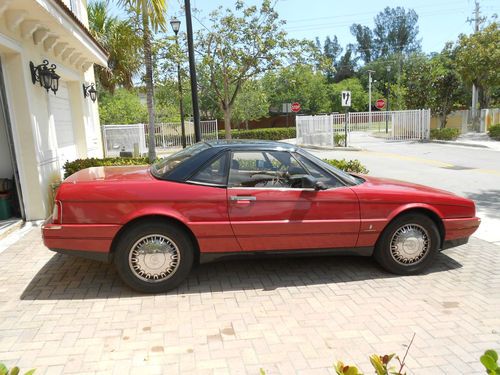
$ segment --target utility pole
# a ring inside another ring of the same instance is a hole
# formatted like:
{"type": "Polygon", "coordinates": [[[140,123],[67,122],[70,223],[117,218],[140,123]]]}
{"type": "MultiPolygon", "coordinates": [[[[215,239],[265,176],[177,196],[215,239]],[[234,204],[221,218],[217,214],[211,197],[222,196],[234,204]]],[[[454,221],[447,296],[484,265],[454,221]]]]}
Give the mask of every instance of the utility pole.
{"type": "Polygon", "coordinates": [[[200,119],[198,98],[197,85],[196,68],[195,64],[194,49],[192,22],[190,0],[184,0],[185,8],[186,26],[188,46],[190,73],[192,100],[193,114],[195,137],[196,142],[201,142],[200,119]]]}
{"type": "MultiPolygon", "coordinates": [[[[474,33],[480,32],[480,26],[486,19],[486,17],[480,17],[480,5],[479,0],[475,0],[474,18],[468,18],[466,22],[474,23],[474,33]]],[[[478,95],[478,90],[473,82],[472,91],[472,97],[471,110],[472,114],[473,124],[476,125],[477,121],[477,117],[478,95]]]]}
{"type": "Polygon", "coordinates": [[[372,125],[372,90],[371,92],[372,79],[371,74],[375,72],[376,71],[370,70],[368,70],[369,80],[369,127],[371,131],[372,125]]]}

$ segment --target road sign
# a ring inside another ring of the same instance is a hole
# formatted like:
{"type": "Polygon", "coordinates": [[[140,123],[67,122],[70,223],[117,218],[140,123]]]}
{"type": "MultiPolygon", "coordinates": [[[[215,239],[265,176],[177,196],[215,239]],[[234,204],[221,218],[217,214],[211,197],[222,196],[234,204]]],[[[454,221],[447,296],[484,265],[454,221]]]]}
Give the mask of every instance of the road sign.
{"type": "Polygon", "coordinates": [[[349,91],[342,91],[341,101],[343,107],[350,107],[351,105],[351,92],[349,91]]]}
{"type": "Polygon", "coordinates": [[[376,108],[381,109],[383,109],[385,106],[385,100],[383,99],[378,99],[376,102],[376,108]]]}
{"type": "Polygon", "coordinates": [[[298,112],[301,110],[301,106],[300,103],[296,102],[294,102],[291,107],[291,110],[294,112],[298,112]]]}

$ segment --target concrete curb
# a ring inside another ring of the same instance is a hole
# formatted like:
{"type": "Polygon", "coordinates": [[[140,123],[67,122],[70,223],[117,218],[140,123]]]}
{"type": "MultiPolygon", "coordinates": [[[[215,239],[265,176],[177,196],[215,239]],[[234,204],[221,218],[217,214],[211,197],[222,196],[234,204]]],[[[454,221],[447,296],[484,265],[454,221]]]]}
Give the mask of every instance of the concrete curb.
{"type": "Polygon", "coordinates": [[[480,148],[493,149],[485,145],[475,144],[468,143],[464,142],[448,141],[440,140],[427,140],[422,142],[423,143],[430,143],[447,144],[459,146],[473,147],[478,148],[480,148]]]}

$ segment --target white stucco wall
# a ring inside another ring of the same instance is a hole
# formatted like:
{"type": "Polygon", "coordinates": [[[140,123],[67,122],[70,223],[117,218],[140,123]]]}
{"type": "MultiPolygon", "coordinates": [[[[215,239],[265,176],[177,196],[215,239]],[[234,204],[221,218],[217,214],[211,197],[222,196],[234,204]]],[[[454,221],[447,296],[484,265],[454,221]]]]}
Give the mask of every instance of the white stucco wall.
{"type": "MultiPolygon", "coordinates": [[[[32,38],[23,38],[19,29],[12,30],[8,27],[6,17],[0,17],[0,54],[5,82],[9,112],[11,119],[14,142],[27,220],[44,219],[50,214],[52,203],[51,184],[60,179],[63,162],[60,158],[61,150],[57,142],[56,128],[49,104],[49,96],[55,95],[51,91],[47,92],[38,84],[34,85],[31,81],[29,65],[31,60],[36,66],[46,59],[57,66],[56,71],[61,77],[59,82],[67,84],[76,151],[75,157],[82,158],[89,156],[102,157],[102,146],[97,103],[83,97],[82,83],[95,82],[92,65],[85,71],[77,67],[68,59],[63,59],[62,53],[58,56],[41,43],[35,44],[32,38]]],[[[0,142],[0,158],[3,159],[4,145],[0,142]]],[[[3,130],[0,126],[0,133],[3,143],[3,130]]],[[[1,161],[0,174],[4,167],[1,161]]]]}

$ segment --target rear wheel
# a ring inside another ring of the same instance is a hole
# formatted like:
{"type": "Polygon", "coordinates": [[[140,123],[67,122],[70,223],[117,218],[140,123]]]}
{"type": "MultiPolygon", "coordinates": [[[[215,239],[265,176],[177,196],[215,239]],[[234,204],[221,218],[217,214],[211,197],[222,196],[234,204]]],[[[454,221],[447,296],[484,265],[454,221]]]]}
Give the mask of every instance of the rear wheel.
{"type": "Polygon", "coordinates": [[[440,237],[439,232],[434,222],[427,216],[420,214],[407,214],[396,219],[388,225],[380,237],[375,250],[374,256],[381,266],[390,272],[398,274],[407,275],[420,273],[430,266],[434,257],[438,251],[440,243],[440,237]]]}
{"type": "Polygon", "coordinates": [[[145,222],[130,228],[118,242],[114,261],[118,272],[123,281],[132,288],[139,291],[149,293],[156,293],[170,290],[178,286],[188,275],[191,269],[193,261],[193,245],[184,230],[174,225],[150,222],[145,222]]]}

